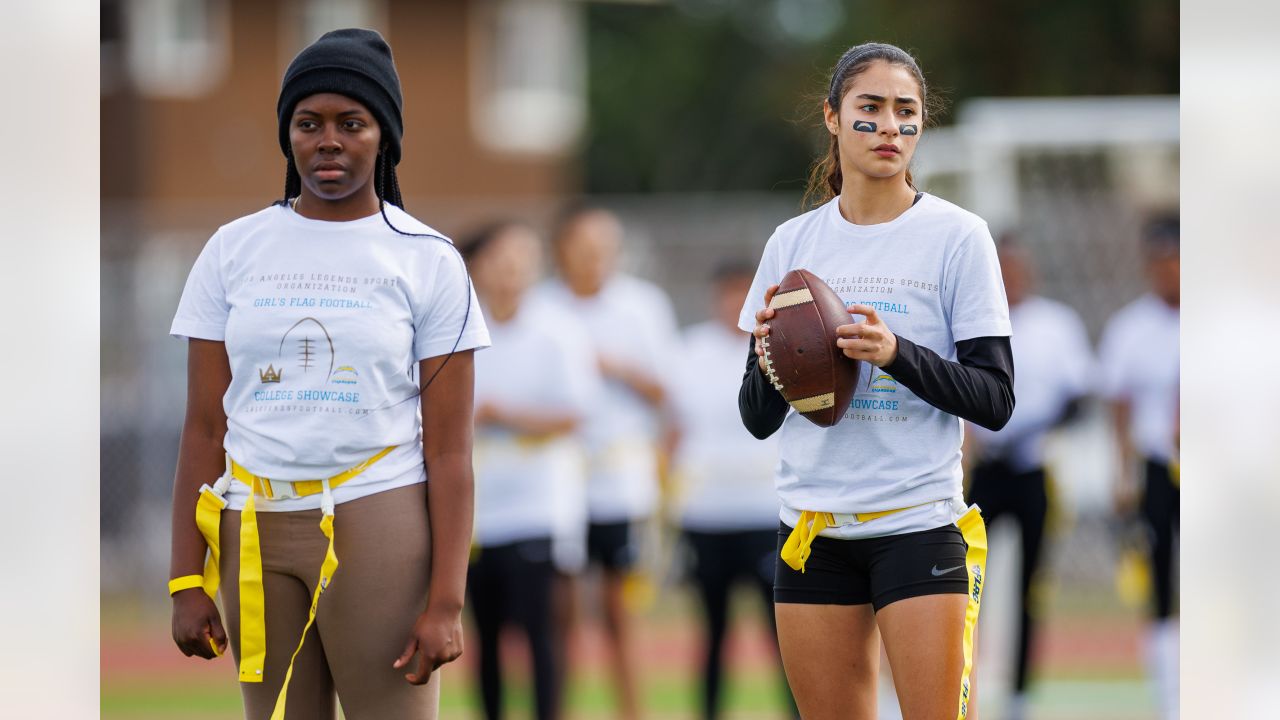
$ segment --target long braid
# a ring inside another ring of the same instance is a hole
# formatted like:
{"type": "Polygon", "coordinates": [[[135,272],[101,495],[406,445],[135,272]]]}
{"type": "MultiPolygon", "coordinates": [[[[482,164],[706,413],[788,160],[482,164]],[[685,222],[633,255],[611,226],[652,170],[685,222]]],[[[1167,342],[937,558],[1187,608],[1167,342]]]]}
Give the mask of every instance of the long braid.
{"type": "Polygon", "coordinates": [[[385,168],[384,153],[379,152],[375,161],[375,167],[373,177],[375,189],[375,193],[380,205],[385,200],[384,189],[384,180],[385,168]]]}
{"type": "Polygon", "coordinates": [[[398,177],[394,166],[388,168],[388,178],[391,202],[403,208],[403,202],[400,187],[398,183],[398,177]]]}
{"type": "Polygon", "coordinates": [[[286,165],[286,174],[283,199],[274,203],[278,205],[286,205],[291,198],[299,196],[301,192],[301,181],[300,176],[297,170],[291,153],[286,153],[287,164],[286,165]]]}
{"type": "Polygon", "coordinates": [[[384,153],[379,153],[376,161],[374,175],[375,191],[379,201],[385,201],[402,208],[403,204],[394,165],[386,163],[384,153]]]}

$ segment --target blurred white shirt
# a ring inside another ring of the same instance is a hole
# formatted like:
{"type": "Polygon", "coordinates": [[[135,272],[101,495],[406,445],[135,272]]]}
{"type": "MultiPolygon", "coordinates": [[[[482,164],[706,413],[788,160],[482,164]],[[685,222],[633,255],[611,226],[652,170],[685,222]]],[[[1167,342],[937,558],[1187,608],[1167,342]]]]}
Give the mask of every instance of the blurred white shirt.
{"type": "Polygon", "coordinates": [[[979,458],[1005,458],[1017,473],[1043,466],[1044,439],[1071,400],[1087,394],[1090,379],[1094,374],[1095,364],[1086,329],[1078,314],[1065,304],[1039,296],[1031,296],[1009,310],[1013,332],[1011,343],[1014,365],[1014,392],[1016,400],[1014,411],[1006,426],[997,433],[970,423],[966,427],[978,443],[979,458]]]}
{"type": "MultiPolygon", "coordinates": [[[[576,433],[546,438],[532,438],[498,426],[477,428],[474,447],[475,487],[475,538],[480,545],[494,545],[547,536],[575,538],[585,532],[585,457],[576,433]]],[[[490,321],[491,349],[475,356],[475,399],[477,407],[485,402],[510,411],[529,413],[569,413],[584,419],[599,396],[600,383],[590,345],[583,331],[570,319],[539,312],[526,301],[514,318],[502,323],[490,321]]]]}
{"type": "Polygon", "coordinates": [[[1104,394],[1110,399],[1128,399],[1132,408],[1129,432],[1136,450],[1147,458],[1166,463],[1173,457],[1179,387],[1179,308],[1171,307],[1149,292],[1118,311],[1107,324],[1100,345],[1104,394]]]}
{"type": "MultiPolygon", "coordinates": [[[[658,494],[657,443],[660,430],[660,414],[629,386],[615,379],[605,379],[601,400],[593,404],[582,432],[589,458],[588,505],[591,522],[618,522],[646,517],[655,510],[658,494]]],[[[546,281],[533,291],[534,300],[564,309],[583,324],[598,356],[642,370],[669,387],[679,336],[674,310],[665,292],[652,283],[620,273],[611,278],[595,296],[584,298],[576,295],[558,279],[546,281]]]]}
{"type": "Polygon", "coordinates": [[[777,457],[777,434],[763,441],[753,438],[741,422],[737,400],[749,347],[749,334],[713,321],[690,326],[685,332],[674,403],[682,434],[674,465],[681,488],[681,514],[683,527],[701,531],[723,531],[777,528],[780,502],[773,485],[777,457]]]}

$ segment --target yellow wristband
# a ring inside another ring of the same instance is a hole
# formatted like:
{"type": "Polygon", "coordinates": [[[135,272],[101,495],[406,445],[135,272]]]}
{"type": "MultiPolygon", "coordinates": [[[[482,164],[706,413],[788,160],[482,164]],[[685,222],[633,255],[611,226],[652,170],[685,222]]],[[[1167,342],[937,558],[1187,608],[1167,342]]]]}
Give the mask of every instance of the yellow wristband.
{"type": "Polygon", "coordinates": [[[199,575],[190,575],[171,579],[168,584],[168,589],[171,596],[180,591],[203,586],[203,576],[199,575]]]}

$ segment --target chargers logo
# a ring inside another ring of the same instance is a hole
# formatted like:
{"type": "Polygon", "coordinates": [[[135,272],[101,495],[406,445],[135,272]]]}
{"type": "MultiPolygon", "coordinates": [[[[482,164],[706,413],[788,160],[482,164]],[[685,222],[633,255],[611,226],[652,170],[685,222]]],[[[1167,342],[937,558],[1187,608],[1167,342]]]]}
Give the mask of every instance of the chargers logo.
{"type": "Polygon", "coordinates": [[[338,384],[358,384],[358,372],[352,367],[348,365],[344,365],[337,368],[333,373],[331,377],[332,382],[338,384]]]}
{"type": "Polygon", "coordinates": [[[891,376],[882,372],[877,368],[872,371],[869,380],[869,388],[872,392],[881,393],[889,393],[896,392],[898,385],[897,381],[891,376]]]}

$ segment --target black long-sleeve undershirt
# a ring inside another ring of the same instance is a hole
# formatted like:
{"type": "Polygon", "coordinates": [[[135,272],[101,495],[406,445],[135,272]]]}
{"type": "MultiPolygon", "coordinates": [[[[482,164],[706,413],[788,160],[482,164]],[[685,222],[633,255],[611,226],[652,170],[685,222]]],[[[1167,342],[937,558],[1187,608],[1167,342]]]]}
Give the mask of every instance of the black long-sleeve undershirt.
{"type": "MultiPolygon", "coordinates": [[[[999,430],[1008,422],[1014,407],[1012,354],[1009,338],[1005,336],[987,336],[956,342],[957,361],[945,360],[935,352],[898,336],[898,355],[885,369],[897,381],[934,407],[992,430],[999,430]]],[[[745,427],[758,439],[768,438],[781,426],[789,405],[759,369],[752,336],[739,397],[740,414],[745,427]]]]}

